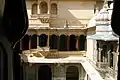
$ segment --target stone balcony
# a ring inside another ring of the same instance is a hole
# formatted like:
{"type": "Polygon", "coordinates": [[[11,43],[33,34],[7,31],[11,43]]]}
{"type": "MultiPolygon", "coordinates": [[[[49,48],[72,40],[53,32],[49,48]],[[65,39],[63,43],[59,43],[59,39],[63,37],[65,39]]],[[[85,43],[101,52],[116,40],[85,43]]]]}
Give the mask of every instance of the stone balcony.
{"type": "Polygon", "coordinates": [[[40,19],[35,18],[31,18],[30,20],[29,18],[29,28],[48,28],[49,27],[49,23],[42,23],[40,19]]]}
{"type": "Polygon", "coordinates": [[[34,14],[36,15],[31,15],[31,19],[35,18],[40,20],[42,24],[43,23],[49,23],[50,19],[56,19],[57,15],[55,14],[34,14]]]}
{"type": "Polygon", "coordinates": [[[29,27],[41,27],[39,28],[44,27],[49,27],[50,26],[52,28],[65,28],[67,26],[71,28],[80,28],[81,29],[86,28],[87,24],[89,20],[90,19],[70,19],[68,20],[64,19],[60,19],[56,16],[59,16],[55,14],[38,14],[36,15],[31,15],[31,18],[29,18],[29,27]]]}
{"type": "Polygon", "coordinates": [[[40,20],[41,23],[49,23],[50,18],[50,14],[34,14],[36,15],[31,15],[30,21],[31,19],[35,19],[40,20]]]}
{"type": "Polygon", "coordinates": [[[49,23],[50,18],[50,14],[38,14],[38,20],[39,18],[41,22],[44,23],[49,23]]]}
{"type": "Polygon", "coordinates": [[[23,54],[31,56],[29,57],[33,57],[42,58],[40,57],[49,58],[66,58],[72,56],[76,57],[74,56],[78,57],[82,57],[85,56],[86,52],[87,51],[57,51],[56,49],[50,50],[46,50],[42,51],[37,49],[33,49],[29,50],[25,50],[21,53],[23,54]]]}

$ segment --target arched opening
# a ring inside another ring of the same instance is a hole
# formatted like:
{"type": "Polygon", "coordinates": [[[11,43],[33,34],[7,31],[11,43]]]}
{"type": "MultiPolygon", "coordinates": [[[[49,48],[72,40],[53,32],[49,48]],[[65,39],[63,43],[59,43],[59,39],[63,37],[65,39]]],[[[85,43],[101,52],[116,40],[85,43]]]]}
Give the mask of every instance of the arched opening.
{"type": "Polygon", "coordinates": [[[67,36],[63,35],[61,35],[60,38],[60,42],[59,46],[60,44],[59,49],[61,51],[67,51],[67,36]]]}
{"type": "Polygon", "coordinates": [[[51,6],[51,14],[57,14],[57,4],[56,3],[52,3],[51,6]]]}
{"type": "Polygon", "coordinates": [[[47,14],[48,10],[48,6],[46,2],[44,1],[43,0],[40,4],[40,13],[43,14],[47,14]]]}
{"type": "Polygon", "coordinates": [[[47,65],[43,65],[42,67],[41,65],[38,71],[38,80],[52,80],[52,73],[51,68],[47,65]]]}
{"type": "Polygon", "coordinates": [[[79,43],[79,50],[81,51],[85,50],[86,37],[87,36],[81,35],[80,34],[79,43]]]}
{"type": "Polygon", "coordinates": [[[58,41],[58,37],[55,35],[51,35],[50,38],[50,49],[57,49],[58,41]]]}
{"type": "Polygon", "coordinates": [[[74,35],[70,35],[70,44],[69,42],[70,46],[70,51],[76,51],[76,36],[74,35]]]}
{"type": "Polygon", "coordinates": [[[79,72],[77,67],[73,66],[69,66],[67,69],[66,74],[66,80],[79,80],[79,72]]]}
{"type": "Polygon", "coordinates": [[[36,3],[32,5],[32,14],[37,14],[37,4],[36,3]]]}
{"type": "Polygon", "coordinates": [[[103,45],[102,47],[101,56],[101,62],[105,62],[107,59],[107,45],[103,45]]]}
{"type": "Polygon", "coordinates": [[[29,50],[29,41],[30,37],[27,35],[26,34],[22,40],[22,50],[29,50]]]}
{"type": "Polygon", "coordinates": [[[46,47],[47,46],[47,42],[48,36],[45,34],[41,34],[39,37],[39,46],[42,47],[46,47]]]}
{"type": "Polygon", "coordinates": [[[32,37],[31,35],[31,49],[37,49],[37,35],[35,33],[32,37]]]}

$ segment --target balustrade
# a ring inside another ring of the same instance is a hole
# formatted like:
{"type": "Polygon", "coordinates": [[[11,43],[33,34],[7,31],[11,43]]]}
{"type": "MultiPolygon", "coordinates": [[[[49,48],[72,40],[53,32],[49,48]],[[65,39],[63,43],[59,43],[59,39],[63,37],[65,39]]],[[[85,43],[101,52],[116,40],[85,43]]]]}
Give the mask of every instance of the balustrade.
{"type": "Polygon", "coordinates": [[[30,49],[32,50],[27,50],[23,51],[23,56],[24,54],[27,55],[32,55],[32,57],[36,57],[41,58],[39,57],[52,58],[63,58],[73,56],[78,56],[76,57],[81,56],[85,56],[86,52],[84,51],[57,51],[56,49],[47,51],[43,51],[38,49],[30,49]]]}
{"type": "Polygon", "coordinates": [[[57,15],[51,14],[38,14],[36,15],[31,15],[31,18],[29,20],[29,25],[32,26],[37,26],[42,27],[46,25],[44,24],[48,24],[46,26],[53,28],[55,27],[56,28],[62,28],[66,27],[66,20],[68,23],[68,27],[71,28],[77,28],[75,29],[80,28],[85,28],[86,26],[87,25],[80,22],[82,21],[86,21],[82,19],[75,19],[73,20],[69,19],[71,20],[59,19],[58,20],[57,15]]]}

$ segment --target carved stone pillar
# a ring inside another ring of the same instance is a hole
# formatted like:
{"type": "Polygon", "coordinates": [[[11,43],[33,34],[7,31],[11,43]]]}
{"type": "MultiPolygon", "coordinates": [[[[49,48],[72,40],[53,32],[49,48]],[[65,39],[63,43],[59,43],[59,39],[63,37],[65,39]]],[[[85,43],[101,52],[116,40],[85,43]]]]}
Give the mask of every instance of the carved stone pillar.
{"type": "Polygon", "coordinates": [[[31,38],[32,36],[30,34],[29,39],[29,51],[31,48],[31,38]]]}
{"type": "Polygon", "coordinates": [[[76,36],[76,48],[78,52],[79,49],[79,36],[76,36]]]}
{"type": "Polygon", "coordinates": [[[49,47],[49,40],[50,34],[49,36],[49,32],[48,30],[48,34],[47,45],[48,49],[49,47]]]}
{"type": "Polygon", "coordinates": [[[69,43],[70,39],[69,35],[67,35],[67,51],[69,51],[69,43]]]}
{"type": "Polygon", "coordinates": [[[38,0],[37,7],[37,13],[40,14],[40,4],[39,0],[38,0]]]}
{"type": "Polygon", "coordinates": [[[117,53],[116,52],[112,52],[113,54],[113,75],[114,79],[117,74],[116,73],[117,69],[116,71],[117,59],[117,53]]]}
{"type": "Polygon", "coordinates": [[[102,49],[100,48],[98,48],[99,60],[100,63],[101,61],[101,53],[102,49]]]}
{"type": "Polygon", "coordinates": [[[37,47],[39,47],[39,35],[37,35],[37,47]]]}
{"type": "MultiPolygon", "coordinates": [[[[108,62],[110,54],[108,54],[109,48],[109,44],[107,44],[107,48],[105,52],[105,63],[108,64],[110,62],[108,62]]],[[[109,51],[109,53],[110,53],[110,52],[109,51]]]]}
{"type": "Polygon", "coordinates": [[[115,79],[117,80],[118,68],[118,63],[119,51],[119,41],[117,44],[117,48],[115,56],[115,61],[114,59],[115,63],[115,79]]]}
{"type": "Polygon", "coordinates": [[[48,14],[50,14],[51,5],[50,0],[48,0],[48,14]]]}
{"type": "Polygon", "coordinates": [[[110,51],[111,51],[110,49],[107,53],[108,57],[108,64],[110,67],[110,51]]]}
{"type": "Polygon", "coordinates": [[[41,12],[40,5],[41,1],[39,0],[38,1],[38,7],[37,5],[38,9],[38,14],[42,13],[41,12]]]}

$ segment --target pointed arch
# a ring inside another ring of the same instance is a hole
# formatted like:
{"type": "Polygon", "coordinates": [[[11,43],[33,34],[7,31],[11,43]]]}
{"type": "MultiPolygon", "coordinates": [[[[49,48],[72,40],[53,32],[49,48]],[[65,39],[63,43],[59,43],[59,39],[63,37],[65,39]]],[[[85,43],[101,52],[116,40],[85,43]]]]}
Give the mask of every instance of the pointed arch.
{"type": "Polygon", "coordinates": [[[85,50],[86,44],[87,44],[86,41],[86,36],[84,35],[80,35],[79,42],[79,50],[81,51],[85,50]]]}
{"type": "Polygon", "coordinates": [[[69,41],[70,47],[70,51],[76,51],[76,36],[74,35],[70,35],[70,43],[69,41]]]}
{"type": "Polygon", "coordinates": [[[61,35],[60,38],[60,43],[59,50],[62,51],[67,51],[67,36],[65,35],[61,35]]]}
{"type": "Polygon", "coordinates": [[[47,2],[43,1],[40,3],[40,13],[43,14],[47,14],[48,10],[48,6],[47,2]]]}
{"type": "Polygon", "coordinates": [[[57,4],[56,3],[52,3],[51,6],[51,14],[57,14],[57,4]]]}
{"type": "Polygon", "coordinates": [[[37,14],[37,3],[34,3],[32,6],[32,12],[30,13],[34,14],[37,14]]]}
{"type": "Polygon", "coordinates": [[[58,36],[57,36],[54,34],[50,36],[50,49],[57,49],[58,41],[58,36]]]}
{"type": "Polygon", "coordinates": [[[47,43],[48,35],[44,34],[41,34],[39,37],[39,46],[42,47],[46,47],[47,45],[47,43]]]}
{"type": "Polygon", "coordinates": [[[107,57],[107,45],[105,43],[102,47],[101,56],[101,62],[105,62],[105,60],[107,57]]]}

